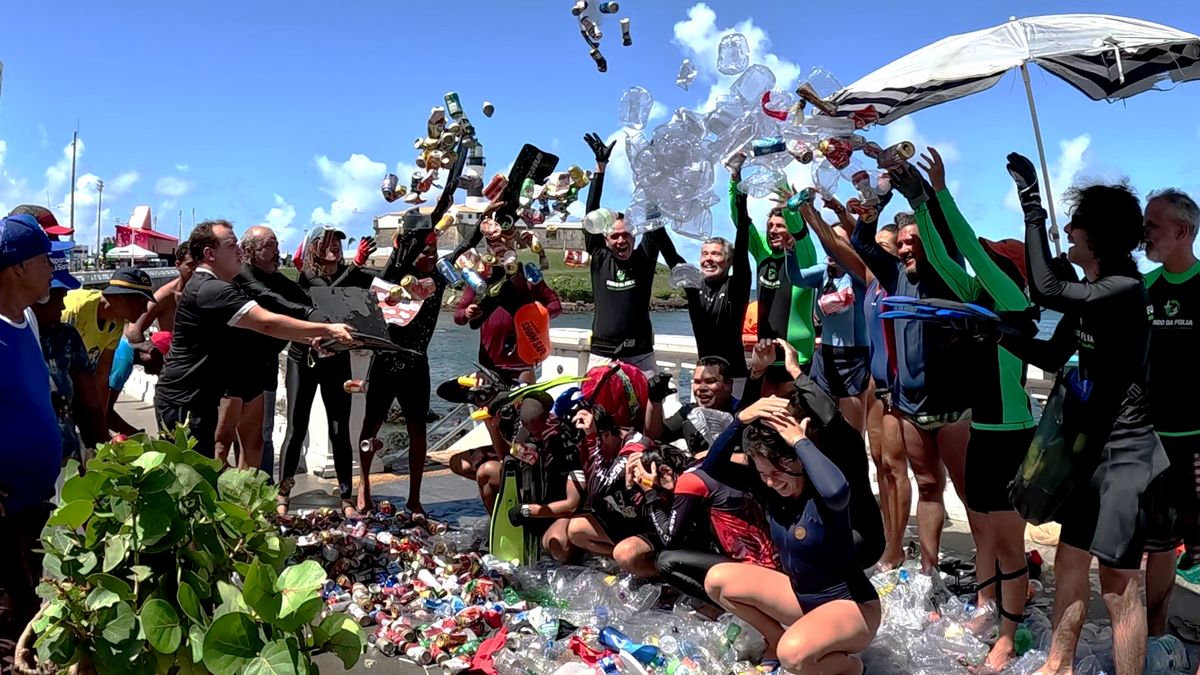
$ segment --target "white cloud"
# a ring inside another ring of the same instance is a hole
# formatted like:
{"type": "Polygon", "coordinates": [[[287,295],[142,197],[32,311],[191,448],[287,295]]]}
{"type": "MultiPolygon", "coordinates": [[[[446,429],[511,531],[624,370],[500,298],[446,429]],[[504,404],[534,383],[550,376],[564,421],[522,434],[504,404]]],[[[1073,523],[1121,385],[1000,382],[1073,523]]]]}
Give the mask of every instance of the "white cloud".
{"type": "Polygon", "coordinates": [[[710,86],[706,102],[695,109],[702,112],[713,109],[717,96],[728,93],[729,86],[739,77],[721,75],[716,69],[718,44],[726,33],[739,32],[746,36],[750,51],[750,64],[763,64],[770,68],[777,78],[776,89],[792,89],[801,75],[800,66],[771,52],[771,43],[766,31],[755,25],[751,18],[727,28],[718,28],[716,13],[702,1],[688,9],[688,20],[676,23],[674,27],[674,43],[681,48],[686,58],[690,58],[698,70],[696,82],[708,82],[710,86]]]}
{"type": "Polygon", "coordinates": [[[888,147],[903,141],[910,141],[916,146],[917,158],[931,146],[936,148],[943,159],[947,164],[957,162],[960,157],[960,153],[955,143],[947,139],[932,141],[919,132],[913,116],[905,116],[883,127],[884,133],[884,147],[888,147]]]}
{"type": "Polygon", "coordinates": [[[177,198],[186,194],[194,187],[190,181],[176,176],[166,176],[159,179],[155,185],[155,192],[161,195],[174,198],[177,198]]]}
{"type": "Polygon", "coordinates": [[[281,245],[288,241],[298,233],[298,228],[294,226],[296,212],[295,208],[286,202],[281,196],[274,194],[275,206],[270,209],[266,215],[263,222],[258,224],[271,228],[274,232],[281,245]]]}
{"type": "Polygon", "coordinates": [[[176,163],[175,166],[176,169],[181,172],[187,172],[190,168],[188,164],[182,164],[176,163]]]}
{"type": "MultiPolygon", "coordinates": [[[[347,230],[352,226],[364,231],[370,227],[373,217],[392,208],[407,208],[407,204],[388,205],[381,195],[380,182],[389,169],[386,164],[374,161],[364,155],[355,153],[344,163],[337,164],[324,156],[317,156],[314,160],[325,184],[321,189],[334,198],[328,209],[321,207],[314,209],[311,216],[311,223],[334,225],[347,230]]],[[[409,177],[417,170],[415,166],[400,161],[392,172],[399,176],[402,183],[407,183],[409,177]]],[[[437,188],[427,194],[427,202],[431,202],[436,197],[437,188]]],[[[442,172],[436,184],[443,185],[447,172],[442,172]]],[[[347,231],[354,236],[361,234],[347,231]]]]}
{"type": "MultiPolygon", "coordinates": [[[[1060,225],[1066,222],[1065,215],[1061,201],[1063,193],[1070,187],[1083,172],[1093,165],[1090,149],[1091,135],[1083,134],[1074,138],[1060,140],[1059,145],[1060,154],[1050,165],[1050,186],[1054,194],[1054,207],[1060,225]]],[[[1006,208],[1017,213],[1022,211],[1014,184],[1006,195],[1004,202],[1006,208]]],[[[1034,155],[1029,157],[1038,170],[1039,179],[1043,180],[1039,158],[1034,155]]],[[[1043,184],[1043,197],[1046,191],[1043,184]]]]}
{"type": "Polygon", "coordinates": [[[114,197],[127,193],[139,179],[141,175],[136,171],[130,171],[119,175],[114,179],[105,182],[105,192],[114,197]]]}
{"type": "Polygon", "coordinates": [[[650,114],[649,114],[647,126],[650,127],[653,122],[667,118],[670,112],[665,105],[658,101],[654,101],[652,105],[650,114]]]}

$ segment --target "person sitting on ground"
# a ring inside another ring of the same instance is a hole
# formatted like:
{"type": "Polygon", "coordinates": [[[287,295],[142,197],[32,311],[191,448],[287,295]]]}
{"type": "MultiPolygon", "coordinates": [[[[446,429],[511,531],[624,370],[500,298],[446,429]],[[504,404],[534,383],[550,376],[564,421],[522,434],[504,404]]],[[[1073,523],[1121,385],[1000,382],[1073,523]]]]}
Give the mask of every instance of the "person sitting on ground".
{"type": "Polygon", "coordinates": [[[863,666],[856,654],[869,647],[881,622],[881,605],[874,587],[856,562],[857,550],[850,514],[851,486],[837,466],[808,438],[809,418],[797,419],[787,398],[767,397],[740,411],[737,423],[724,432],[704,461],[705,471],[729,481],[742,474],[750,481],[738,486],[765,503],[771,537],[779,550],[782,572],[748,563],[723,563],[712,567],[705,580],[705,590],[719,605],[754,626],[767,640],[766,660],[776,659],[787,672],[861,674],[863,666]],[[740,440],[754,464],[755,471],[744,471],[729,460],[740,440]]]}
{"type": "Polygon", "coordinates": [[[75,328],[82,338],[90,360],[95,369],[94,380],[100,401],[107,401],[110,395],[109,380],[115,349],[119,344],[126,323],[136,321],[145,311],[148,304],[154,300],[152,282],[144,270],[126,267],[114,271],[104,291],[79,288],[66,293],[61,321],[75,328]]]}
{"type": "Polygon", "coordinates": [[[135,427],[123,418],[116,410],[115,406],[125,385],[131,376],[135,365],[141,365],[146,374],[156,376],[160,374],[172,340],[172,333],[168,331],[159,331],[152,334],[149,341],[133,344],[124,336],[115,351],[109,379],[110,394],[107,403],[106,417],[109,429],[118,434],[130,436],[146,431],[135,427]]]}
{"type": "Polygon", "coordinates": [[[85,464],[87,457],[81,453],[82,448],[94,449],[97,444],[108,441],[109,437],[104,411],[98,399],[98,388],[94,382],[95,372],[79,333],[71,326],[61,323],[61,317],[67,292],[82,286],[69,272],[68,250],[71,244],[64,242],[65,248],[56,241],[50,257],[56,266],[49,295],[41,299],[31,308],[36,319],[42,350],[51,378],[51,395],[62,437],[62,462],[73,458],[85,464]]]}
{"type": "MultiPolygon", "coordinates": [[[[705,602],[715,602],[705,591],[704,583],[708,571],[718,563],[745,562],[772,569],[779,568],[778,552],[767,531],[765,516],[760,505],[751,494],[734,486],[750,484],[747,476],[719,480],[680,451],[670,446],[656,446],[631,459],[630,466],[634,485],[643,490],[642,515],[653,525],[659,551],[655,559],[655,569],[664,580],[692,597],[705,602]]],[[[754,468],[732,462],[727,468],[733,473],[744,473],[754,468]]]]}
{"type": "Polygon", "coordinates": [[[189,243],[186,239],[178,243],[175,256],[175,266],[179,275],[154,292],[154,300],[147,306],[146,310],[137,320],[130,323],[124,331],[124,336],[132,343],[141,343],[145,338],[146,332],[156,325],[158,331],[172,332],[174,328],[176,310],[184,288],[195,268],[195,261],[191,256],[189,243]]]}
{"type": "Polygon", "coordinates": [[[571,544],[587,552],[614,559],[623,569],[646,579],[655,575],[653,564],[654,549],[650,525],[638,512],[642,497],[641,492],[628,484],[629,473],[627,467],[630,457],[649,448],[652,442],[634,429],[621,427],[616,418],[601,405],[593,405],[574,414],[573,423],[584,434],[582,463],[586,481],[585,507],[567,523],[567,535],[571,544]]]}
{"type": "MultiPolygon", "coordinates": [[[[580,459],[575,430],[569,427],[551,413],[552,402],[548,394],[538,393],[522,400],[520,404],[521,426],[515,441],[532,447],[536,454],[542,494],[536,503],[523,503],[513,507],[508,515],[512,523],[530,528],[540,536],[542,548],[560,563],[568,563],[576,551],[568,537],[568,524],[582,504],[586,481],[580,459]]],[[[502,470],[501,461],[495,460],[486,463],[480,472],[497,476],[497,490],[502,470]]]]}
{"type": "MultiPolygon", "coordinates": [[[[733,397],[734,378],[730,377],[730,364],[723,358],[716,355],[698,359],[691,381],[692,402],[680,407],[678,411],[655,428],[648,428],[648,435],[663,443],[672,443],[684,439],[693,458],[702,459],[709,446],[708,438],[717,436],[724,428],[697,428],[692,419],[693,413],[696,409],[707,411],[703,419],[709,425],[715,420],[724,420],[726,425],[732,421],[732,414],[737,408],[739,400],[733,397]],[[713,415],[719,411],[725,415],[713,415]]],[[[661,387],[651,387],[650,398],[651,405],[662,406],[662,401],[655,398],[664,398],[670,392],[661,387]]],[[[658,419],[661,415],[650,418],[658,419]]]]}

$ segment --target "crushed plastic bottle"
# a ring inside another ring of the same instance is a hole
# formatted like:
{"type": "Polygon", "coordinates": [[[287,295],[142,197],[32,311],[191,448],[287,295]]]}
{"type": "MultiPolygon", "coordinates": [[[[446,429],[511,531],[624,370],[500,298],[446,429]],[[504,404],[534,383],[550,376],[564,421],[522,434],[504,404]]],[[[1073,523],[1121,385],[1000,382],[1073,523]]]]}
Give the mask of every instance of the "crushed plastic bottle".
{"type": "Polygon", "coordinates": [[[690,60],[685,59],[681,64],[676,80],[676,84],[686,92],[697,76],[697,70],[690,60]]]}
{"type": "Polygon", "coordinates": [[[738,185],[738,189],[749,196],[756,198],[764,198],[772,193],[781,181],[787,181],[784,172],[759,165],[746,168],[743,172],[741,181],[738,185]]]}
{"type": "Polygon", "coordinates": [[[736,75],[745,71],[749,65],[750,53],[748,42],[745,36],[739,32],[724,35],[718,44],[717,70],[724,75],[736,75]]]}
{"type": "Polygon", "coordinates": [[[655,98],[647,89],[635,86],[625,91],[622,96],[619,111],[619,120],[622,126],[636,130],[643,130],[648,122],[655,98]]]}
{"type": "Polygon", "coordinates": [[[586,214],[582,220],[584,230],[590,234],[607,234],[613,227],[616,221],[616,213],[609,209],[602,207],[586,214]]]}
{"type": "Polygon", "coordinates": [[[671,268],[669,278],[669,284],[673,289],[686,288],[697,289],[701,288],[704,279],[703,274],[698,267],[689,263],[683,263],[671,268]]]}
{"type": "Polygon", "coordinates": [[[713,233],[713,217],[710,209],[704,208],[698,210],[691,218],[683,222],[672,222],[672,230],[676,233],[696,240],[703,241],[711,238],[713,233]]]}
{"type": "Polygon", "coordinates": [[[642,232],[648,232],[662,227],[669,221],[654,202],[642,201],[633,201],[625,211],[625,225],[642,232]]]}
{"type": "Polygon", "coordinates": [[[756,64],[746,69],[730,88],[731,92],[737,95],[749,104],[759,104],[764,94],[772,89],[776,83],[775,75],[766,65],[756,64]]]}

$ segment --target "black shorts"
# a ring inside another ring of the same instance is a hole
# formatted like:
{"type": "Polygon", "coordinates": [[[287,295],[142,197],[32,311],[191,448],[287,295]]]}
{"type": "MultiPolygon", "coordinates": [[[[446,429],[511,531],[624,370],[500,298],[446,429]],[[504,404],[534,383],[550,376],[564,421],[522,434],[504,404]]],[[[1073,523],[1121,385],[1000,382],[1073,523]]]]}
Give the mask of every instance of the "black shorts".
{"type": "Polygon", "coordinates": [[[630,537],[639,537],[648,543],[651,548],[657,550],[661,548],[649,534],[649,529],[642,518],[627,518],[609,513],[601,513],[593,512],[592,515],[604,533],[614,545],[630,537]]]}
{"type": "Polygon", "coordinates": [[[195,451],[206,457],[211,458],[215,457],[215,433],[218,419],[219,401],[203,402],[196,400],[186,404],[177,404],[158,397],[155,402],[155,414],[160,433],[173,440],[177,425],[185,423],[196,442],[195,451]]]}
{"type": "Polygon", "coordinates": [[[985,514],[995,512],[1013,511],[1014,507],[1009,499],[1009,485],[1019,471],[1033,438],[1036,427],[1022,430],[992,430],[972,428],[966,453],[965,472],[965,494],[967,507],[976,512],[985,514]]]}
{"type": "Polygon", "coordinates": [[[1174,550],[1180,543],[1185,543],[1194,556],[1200,549],[1200,435],[1185,436],[1159,436],[1170,461],[1170,467],[1154,481],[1148,490],[1145,503],[1147,524],[1146,541],[1146,552],[1165,552],[1174,550]]]}
{"type": "Polygon", "coordinates": [[[425,424],[428,415],[431,390],[429,363],[426,357],[403,357],[391,354],[377,354],[373,362],[368,380],[366,407],[366,420],[371,421],[386,420],[393,400],[398,401],[407,423],[425,424]]]}
{"type": "Polygon", "coordinates": [[[1100,492],[1090,483],[1091,472],[1076,475],[1074,487],[1070,495],[1055,513],[1054,519],[1061,524],[1060,542],[1084,551],[1091,552],[1099,531],[1104,530],[1105,538],[1110,539],[1115,535],[1130,542],[1124,554],[1119,560],[1100,561],[1113,569],[1135,570],[1140,567],[1145,544],[1145,528],[1139,527],[1131,534],[1112,532],[1118,525],[1099,518],[1100,510],[1100,492]]]}
{"type": "MultiPolygon", "coordinates": [[[[870,375],[869,347],[844,347],[822,344],[819,352],[820,364],[823,378],[827,384],[826,391],[835,398],[846,398],[856,396],[869,389],[870,375]]],[[[814,366],[814,372],[818,369],[814,366]]]]}

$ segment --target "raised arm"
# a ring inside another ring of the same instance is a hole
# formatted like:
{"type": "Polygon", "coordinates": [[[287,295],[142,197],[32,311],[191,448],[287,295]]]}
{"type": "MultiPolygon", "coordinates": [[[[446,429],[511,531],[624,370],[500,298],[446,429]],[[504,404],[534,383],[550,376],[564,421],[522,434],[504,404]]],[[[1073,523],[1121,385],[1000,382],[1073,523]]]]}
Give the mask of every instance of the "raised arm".
{"type": "MultiPolygon", "coordinates": [[[[812,232],[816,234],[826,252],[830,254],[840,265],[864,284],[868,284],[875,278],[870,269],[849,242],[838,236],[811,204],[806,204],[801,209],[801,213],[812,232]]],[[[843,207],[834,211],[840,215],[847,211],[843,207]]],[[[846,228],[852,232],[854,227],[846,228]]]]}
{"type": "Polygon", "coordinates": [[[734,422],[721,433],[714,441],[703,461],[702,467],[708,474],[724,478],[728,476],[737,475],[736,466],[732,461],[732,456],[740,446],[744,426],[736,417],[734,422]]]}
{"type": "Polygon", "coordinates": [[[948,254],[945,244],[932,223],[933,218],[926,204],[921,204],[915,211],[914,216],[918,224],[921,240],[929,263],[958,298],[965,302],[974,302],[978,300],[983,289],[978,280],[948,254]]]}
{"type": "Polygon", "coordinates": [[[786,255],[786,266],[788,277],[794,286],[802,288],[815,289],[820,287],[828,268],[827,263],[821,262],[804,266],[800,266],[800,257],[796,251],[789,251],[786,255]]]}
{"type": "Polygon", "coordinates": [[[687,261],[678,253],[672,239],[665,228],[660,228],[643,235],[641,245],[652,260],[657,260],[657,256],[660,252],[664,261],[670,269],[687,261]]]}
{"type": "Polygon", "coordinates": [[[124,331],[124,337],[132,343],[139,343],[145,340],[145,333],[166,310],[175,308],[176,304],[174,293],[181,285],[181,281],[178,277],[154,292],[154,302],[149,304],[145,312],[135,321],[127,325],[124,331]]]}
{"type": "MultiPolygon", "coordinates": [[[[585,134],[584,139],[595,156],[596,168],[589,189],[586,207],[586,213],[590,213],[600,208],[605,170],[616,142],[605,145],[597,133],[585,134]]],[[[592,253],[605,247],[604,234],[589,234],[585,232],[588,253],[592,253]]]]}

